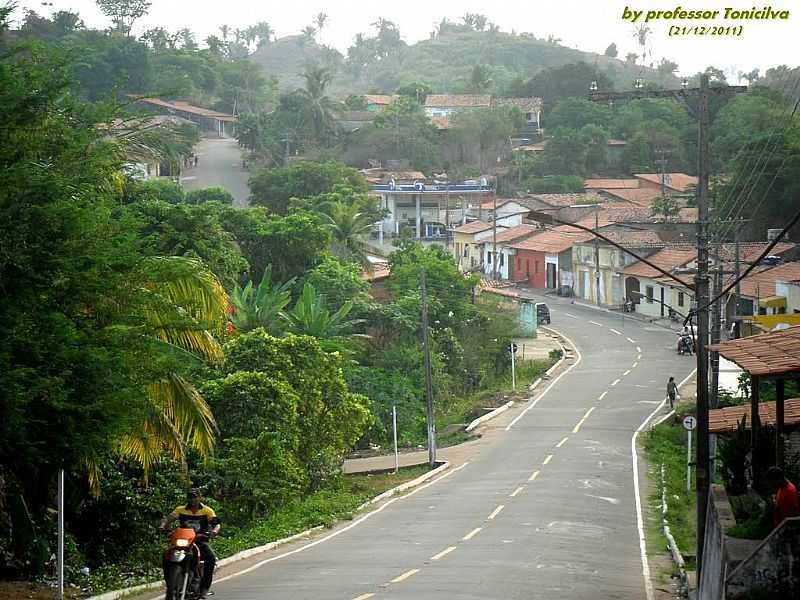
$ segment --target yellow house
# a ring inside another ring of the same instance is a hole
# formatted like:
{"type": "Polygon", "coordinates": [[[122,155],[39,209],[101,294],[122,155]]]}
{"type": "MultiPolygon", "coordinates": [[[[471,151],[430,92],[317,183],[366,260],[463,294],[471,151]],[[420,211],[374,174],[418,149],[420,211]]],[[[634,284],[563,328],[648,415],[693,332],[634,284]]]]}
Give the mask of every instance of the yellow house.
{"type": "MultiPolygon", "coordinates": [[[[456,262],[462,270],[466,270],[482,266],[482,255],[480,243],[482,239],[493,236],[493,224],[481,221],[475,221],[459,226],[453,230],[453,254],[456,262]]],[[[508,228],[497,225],[497,232],[506,230],[508,228]]]]}

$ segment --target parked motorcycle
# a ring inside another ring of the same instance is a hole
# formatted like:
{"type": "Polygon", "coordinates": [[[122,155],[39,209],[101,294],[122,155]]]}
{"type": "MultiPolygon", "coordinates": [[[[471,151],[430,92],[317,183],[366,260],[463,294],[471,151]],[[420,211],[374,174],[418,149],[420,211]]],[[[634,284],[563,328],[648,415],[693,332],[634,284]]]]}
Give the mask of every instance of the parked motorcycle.
{"type": "Polygon", "coordinates": [[[678,338],[677,351],[679,355],[687,354],[692,355],[694,352],[694,341],[692,337],[687,335],[683,335],[678,338]]]}
{"type": "Polygon", "coordinates": [[[164,574],[166,586],[166,593],[165,600],[192,600],[199,595],[204,565],[201,553],[197,543],[203,540],[204,536],[193,529],[179,527],[169,533],[169,546],[163,554],[164,564],[164,574]]]}

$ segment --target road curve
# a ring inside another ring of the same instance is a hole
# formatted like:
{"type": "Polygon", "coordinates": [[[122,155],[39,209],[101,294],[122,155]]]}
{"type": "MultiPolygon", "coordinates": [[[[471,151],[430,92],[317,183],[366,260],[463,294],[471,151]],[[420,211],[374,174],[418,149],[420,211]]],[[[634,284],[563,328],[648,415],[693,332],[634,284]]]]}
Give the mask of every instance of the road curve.
{"type": "Polygon", "coordinates": [[[217,597],[227,600],[286,599],[341,600],[451,598],[543,599],[646,599],[634,496],[631,435],[664,397],[665,382],[670,374],[680,381],[693,370],[692,358],[675,355],[673,332],[620,316],[550,299],[553,327],[574,342],[581,356],[532,408],[524,404],[495,427],[511,426],[455,473],[392,504],[331,538],[309,546],[297,545],[265,555],[272,562],[215,584],[217,597]]]}

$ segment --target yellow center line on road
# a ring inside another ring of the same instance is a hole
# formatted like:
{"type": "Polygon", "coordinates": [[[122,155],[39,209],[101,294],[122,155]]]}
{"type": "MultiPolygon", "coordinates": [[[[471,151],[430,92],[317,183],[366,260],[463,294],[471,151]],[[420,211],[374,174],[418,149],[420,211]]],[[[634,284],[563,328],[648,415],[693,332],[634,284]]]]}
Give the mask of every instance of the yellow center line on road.
{"type": "Polygon", "coordinates": [[[568,440],[569,439],[568,437],[564,437],[561,441],[557,443],[555,447],[557,448],[561,448],[568,440]]]}
{"type": "Polygon", "coordinates": [[[510,497],[514,497],[524,490],[524,486],[520,486],[510,494],[510,497]]]}
{"type": "Polygon", "coordinates": [[[488,520],[492,520],[504,509],[504,505],[500,504],[487,518],[488,520]]]}
{"type": "Polygon", "coordinates": [[[630,370],[626,370],[623,375],[623,377],[629,375],[631,371],[630,370]]]}
{"type": "Polygon", "coordinates": [[[612,387],[617,385],[620,381],[620,379],[615,379],[611,384],[612,387]]]}
{"type": "Polygon", "coordinates": [[[542,463],[543,465],[547,465],[551,460],[553,458],[553,454],[550,454],[544,459],[542,463]]]}
{"type": "Polygon", "coordinates": [[[482,527],[477,527],[462,538],[462,541],[468,541],[478,533],[482,530],[482,527]]]}
{"type": "Polygon", "coordinates": [[[607,395],[608,391],[605,391],[599,396],[598,401],[602,401],[605,397],[607,395]]]}
{"type": "Polygon", "coordinates": [[[531,475],[528,480],[530,482],[534,481],[538,476],[540,472],[539,470],[535,470],[531,475]]]}
{"type": "Polygon", "coordinates": [[[637,353],[641,354],[641,352],[642,352],[640,347],[638,345],[636,348],[637,353]]]}
{"type": "Polygon", "coordinates": [[[614,333],[618,335],[623,335],[618,330],[611,328],[609,330],[614,333]]]}
{"type": "Polygon", "coordinates": [[[372,593],[367,593],[354,598],[352,599],[355,600],[366,600],[373,597],[376,594],[372,593]]]}
{"type": "Polygon", "coordinates": [[[456,546],[450,546],[432,557],[431,558],[432,561],[438,560],[456,549],[456,546]]]}
{"type": "Polygon", "coordinates": [[[573,430],[573,433],[578,433],[578,432],[580,428],[590,415],[595,409],[595,407],[590,407],[585,414],[581,419],[576,425],[573,430]]]}
{"type": "Polygon", "coordinates": [[[641,360],[642,356],[643,355],[639,354],[637,356],[637,361],[640,360],[641,360]]]}
{"type": "Polygon", "coordinates": [[[635,343],[635,340],[631,339],[633,338],[628,337],[627,340],[631,343],[635,343]]]}
{"type": "Polygon", "coordinates": [[[632,368],[636,368],[638,365],[639,364],[637,360],[636,362],[633,363],[632,368]]]}
{"type": "Polygon", "coordinates": [[[403,581],[409,578],[414,575],[420,571],[420,569],[412,569],[391,580],[390,583],[398,583],[403,581]]]}

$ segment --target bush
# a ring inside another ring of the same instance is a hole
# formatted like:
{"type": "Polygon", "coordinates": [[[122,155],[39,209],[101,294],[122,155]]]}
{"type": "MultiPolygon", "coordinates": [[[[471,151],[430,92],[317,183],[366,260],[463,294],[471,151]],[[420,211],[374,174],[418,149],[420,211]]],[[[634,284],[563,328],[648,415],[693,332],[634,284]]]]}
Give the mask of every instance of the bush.
{"type": "Polygon", "coordinates": [[[126,191],[126,195],[128,202],[139,202],[147,200],[159,200],[167,202],[171,204],[178,204],[184,201],[185,197],[184,191],[180,185],[168,179],[160,178],[143,181],[131,181],[126,191]]]}
{"type": "Polygon", "coordinates": [[[234,201],[233,195],[227,190],[221,187],[211,187],[192,191],[185,194],[185,202],[189,204],[199,204],[207,202],[218,202],[227,205],[232,205],[234,201]]]}

